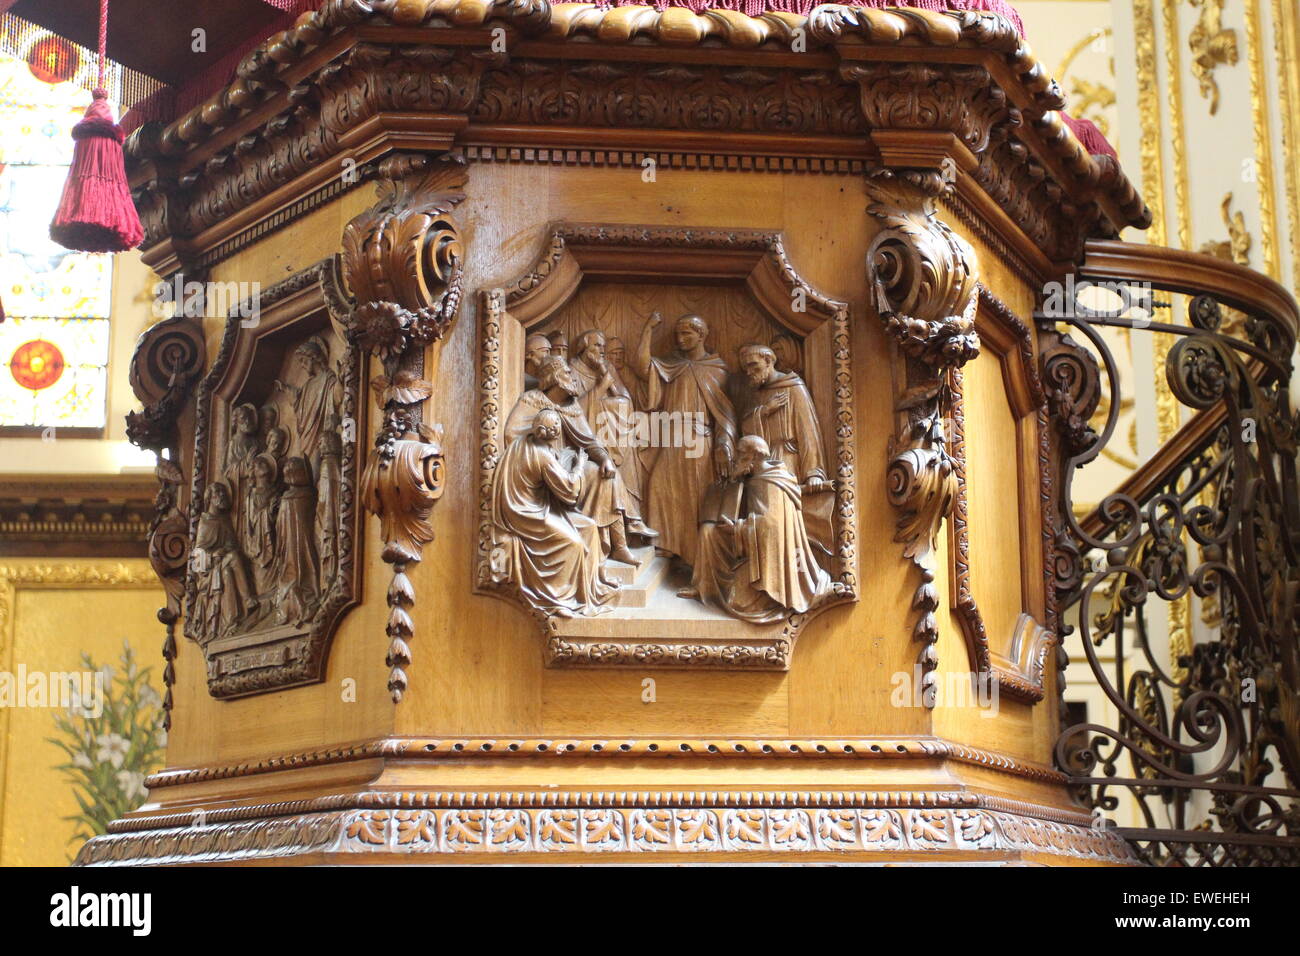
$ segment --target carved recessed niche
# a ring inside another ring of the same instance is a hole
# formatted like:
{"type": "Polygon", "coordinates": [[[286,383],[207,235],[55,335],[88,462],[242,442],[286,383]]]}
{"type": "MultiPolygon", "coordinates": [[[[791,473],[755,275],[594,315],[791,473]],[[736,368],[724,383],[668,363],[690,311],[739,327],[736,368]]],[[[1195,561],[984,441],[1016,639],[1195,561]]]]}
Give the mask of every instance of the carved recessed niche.
{"type": "Polygon", "coordinates": [[[344,613],[358,601],[360,571],[357,516],[357,436],[365,433],[358,416],[362,357],[344,335],[335,260],[327,260],[260,294],[260,310],[251,319],[234,314],[228,319],[218,357],[198,388],[190,516],[191,555],[186,577],[185,633],[204,650],[211,695],[223,699],[323,681],[329,641],[344,613]]]}
{"type": "Polygon", "coordinates": [[[655,666],[785,670],[802,625],[827,607],[856,599],[854,426],[848,305],[820,294],[795,273],[777,233],[562,224],[549,229],[546,249],[530,270],[508,286],[482,291],[479,350],[482,424],[477,589],[522,604],[540,622],[550,666],[655,666]]]}

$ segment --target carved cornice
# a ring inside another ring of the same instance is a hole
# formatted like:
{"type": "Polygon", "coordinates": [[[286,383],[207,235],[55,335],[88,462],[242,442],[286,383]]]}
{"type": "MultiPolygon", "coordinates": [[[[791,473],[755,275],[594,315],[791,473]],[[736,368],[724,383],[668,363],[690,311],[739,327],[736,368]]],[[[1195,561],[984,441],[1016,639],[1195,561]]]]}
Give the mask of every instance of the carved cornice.
{"type": "Polygon", "coordinates": [[[489,0],[331,0],[245,57],[234,83],[165,128],[154,123],[136,132],[127,146],[146,233],[146,259],[166,275],[184,263],[206,262],[239,246],[239,239],[301,214],[307,197],[333,196],[380,175],[376,162],[391,150],[447,149],[493,130],[531,149],[528,132],[564,129],[571,151],[562,160],[580,162],[582,151],[616,146],[655,151],[680,131],[709,132],[741,159],[773,151],[749,139],[767,136],[797,157],[841,158],[847,137],[870,149],[869,129],[943,129],[955,134],[978,165],[975,178],[1052,257],[1071,258],[1086,235],[1113,235],[1125,225],[1143,225],[1146,210],[1116,166],[1087,155],[1053,110],[1062,106],[1059,91],[1005,20],[989,14],[820,7],[808,18],[770,13],[754,19],[734,12],[550,6],[542,0],[496,3],[489,0]],[[509,54],[496,51],[487,24],[498,20],[507,29],[509,54]],[[630,41],[657,51],[629,60],[614,51],[630,41]],[[724,63],[691,48],[702,44],[731,48],[724,63]],[[607,142],[614,132],[640,135],[638,145],[607,142]],[[915,51],[913,62],[898,62],[899,48],[915,51]],[[790,52],[797,35],[807,42],[805,53],[790,52]],[[1008,137],[1009,149],[993,153],[998,137],[1008,137]]]}
{"type": "MultiPolygon", "coordinates": [[[[1020,808],[985,809],[955,795],[940,794],[918,805],[887,799],[867,808],[843,800],[819,801],[830,794],[789,794],[806,800],[774,806],[737,801],[735,806],[716,803],[691,806],[570,806],[535,808],[495,799],[493,806],[428,809],[354,809],[264,817],[251,821],[218,822],[96,837],[78,854],[77,865],[130,865],[247,860],[324,854],[449,857],[499,855],[502,861],[518,855],[629,854],[632,859],[650,854],[818,854],[863,860],[915,853],[940,859],[1025,853],[1116,864],[1136,863],[1126,843],[1112,831],[1033,817],[1020,808]]],[[[589,794],[603,801],[607,794],[589,794]]]]}
{"type": "Polygon", "coordinates": [[[46,557],[58,553],[71,557],[144,557],[154,512],[153,497],[155,485],[151,477],[135,475],[107,475],[99,478],[58,475],[10,476],[0,479],[0,554],[15,555],[37,551],[46,557]]]}

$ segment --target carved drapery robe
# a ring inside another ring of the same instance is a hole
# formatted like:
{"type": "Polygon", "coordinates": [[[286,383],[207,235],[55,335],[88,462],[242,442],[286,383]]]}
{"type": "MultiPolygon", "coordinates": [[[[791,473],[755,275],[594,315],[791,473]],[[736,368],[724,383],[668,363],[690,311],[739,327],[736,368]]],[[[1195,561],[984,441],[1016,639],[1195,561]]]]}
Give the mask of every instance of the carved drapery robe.
{"type": "Polygon", "coordinates": [[[274,587],[273,569],[275,554],[275,511],[280,491],[275,483],[269,481],[264,484],[253,486],[249,492],[245,511],[248,516],[248,546],[254,581],[259,595],[265,594],[274,587]]]}
{"type": "MultiPolygon", "coordinates": [[[[827,479],[820,425],[810,392],[802,378],[793,372],[778,372],[771,380],[750,392],[750,403],[741,421],[740,433],[757,435],[765,439],[774,457],[779,458],[802,485],[812,478],[827,479]]],[[[810,537],[823,553],[832,553],[834,493],[828,489],[804,496],[803,508],[806,527],[810,537]]]]}
{"type": "Polygon", "coordinates": [[[578,399],[588,422],[594,429],[599,439],[612,438],[616,440],[603,442],[619,470],[629,496],[627,515],[629,519],[641,518],[644,505],[645,467],[637,441],[637,410],[632,394],[612,365],[608,367],[611,381],[607,386],[601,387],[603,375],[577,358],[570,366],[584,389],[578,399]]]}
{"type": "Polygon", "coordinates": [[[814,477],[826,478],[821,429],[811,395],[803,380],[792,372],[778,372],[767,382],[752,391],[752,403],[739,423],[741,434],[760,436],[766,440],[773,456],[780,459],[801,484],[814,477]]]}
{"type": "Polygon", "coordinates": [[[558,406],[539,390],[531,390],[523,393],[508,417],[503,436],[507,443],[528,434],[538,412],[548,407],[560,413],[562,446],[585,452],[589,457],[580,474],[581,482],[578,505],[582,512],[593,519],[599,528],[604,528],[623,518],[628,506],[629,496],[620,474],[616,471],[612,478],[601,478],[598,465],[610,457],[609,452],[598,440],[578,402],[574,399],[558,406]]]}
{"type": "Polygon", "coordinates": [[[318,560],[313,532],[315,503],[313,491],[307,484],[290,484],[285,488],[278,505],[275,526],[275,556],[273,573],[278,586],[276,616],[279,622],[300,625],[313,615],[318,576],[318,560]]]}
{"type": "Polygon", "coordinates": [[[744,481],[743,517],[735,523],[734,536],[723,532],[722,525],[711,523],[701,524],[698,557],[691,582],[703,601],[751,623],[770,623],[784,618],[790,611],[805,612],[833,593],[834,585],[828,573],[817,564],[803,522],[800,485],[780,461],[771,460],[759,463],[744,481]]]}
{"type": "Polygon", "coordinates": [[[340,436],[336,433],[324,435],[317,485],[317,499],[315,513],[315,530],[318,544],[319,568],[319,589],[322,594],[327,593],[332,585],[339,566],[338,541],[339,537],[338,512],[341,488],[340,436]]]}
{"type": "Polygon", "coordinates": [[[647,384],[647,408],[679,415],[683,431],[688,425],[704,443],[704,453],[692,457],[691,447],[683,441],[660,448],[649,473],[646,495],[648,523],[660,532],[659,547],[682,558],[688,564],[694,564],[698,531],[698,508],[706,488],[714,481],[713,451],[725,447],[729,458],[733,452],[736,430],[734,408],[726,392],[728,370],[721,358],[712,354],[696,361],[676,352],[670,356],[651,359],[647,384]]]}
{"type": "Polygon", "coordinates": [[[195,614],[200,624],[200,631],[209,639],[228,633],[241,623],[255,602],[254,587],[229,513],[207,511],[200,517],[195,540],[195,550],[202,555],[201,569],[196,574],[196,588],[195,614]]]}
{"type": "Polygon", "coordinates": [[[317,476],[319,469],[321,435],[326,423],[334,411],[335,393],[338,387],[337,375],[327,369],[322,369],[306,381],[293,395],[296,431],[301,453],[311,465],[313,477],[317,476]]]}
{"type": "Polygon", "coordinates": [[[492,576],[498,581],[512,580],[537,607],[549,613],[591,614],[598,611],[616,589],[602,578],[600,532],[595,521],[578,510],[583,478],[565,468],[554,449],[527,433],[510,442],[493,477],[492,514],[495,542],[492,576]]]}

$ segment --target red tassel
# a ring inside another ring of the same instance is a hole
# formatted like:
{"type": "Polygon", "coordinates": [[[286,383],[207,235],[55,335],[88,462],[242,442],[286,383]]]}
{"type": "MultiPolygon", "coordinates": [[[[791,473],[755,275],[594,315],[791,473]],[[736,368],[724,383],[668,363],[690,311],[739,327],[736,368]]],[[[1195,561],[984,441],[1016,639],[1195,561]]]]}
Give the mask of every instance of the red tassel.
{"type": "Polygon", "coordinates": [[[57,212],[50,228],[50,237],[59,244],[71,250],[97,253],[125,251],[139,245],[144,235],[127,183],[122,145],[124,134],[113,118],[104,90],[96,90],[91,104],[72,132],[75,143],[73,159],[57,212]]]}

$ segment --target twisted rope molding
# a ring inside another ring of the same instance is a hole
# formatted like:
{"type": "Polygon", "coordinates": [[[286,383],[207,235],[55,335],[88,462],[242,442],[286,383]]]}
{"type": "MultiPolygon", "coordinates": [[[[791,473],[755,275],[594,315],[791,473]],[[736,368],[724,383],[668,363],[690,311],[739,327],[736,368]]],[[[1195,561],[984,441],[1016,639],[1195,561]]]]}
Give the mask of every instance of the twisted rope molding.
{"type": "Polygon", "coordinates": [[[624,6],[605,9],[592,4],[552,4],[544,0],[328,0],[317,10],[301,15],[291,29],[272,35],[240,61],[235,81],[163,129],[144,127],[132,134],[126,145],[128,158],[139,162],[157,156],[176,156],[231,125],[286,85],[279,77],[342,30],[361,24],[410,28],[477,28],[497,21],[527,37],[552,40],[583,38],[602,44],[652,43],[677,48],[720,45],[743,51],[790,46],[800,36],[809,50],[832,49],[836,44],[855,43],[871,46],[925,46],[987,50],[999,53],[1032,99],[1033,123],[1046,146],[1085,187],[1099,187],[1116,201],[1131,225],[1144,226],[1150,218],[1135,189],[1109,157],[1092,157],[1057,112],[1066,105],[1062,92],[1010,21],[993,13],[905,8],[891,10],[828,4],[814,8],[808,16],[772,11],[755,17],[729,10],[710,10],[698,14],[684,8],[624,6]]]}

